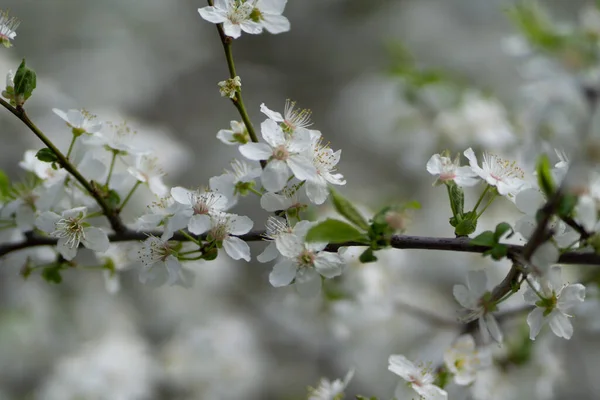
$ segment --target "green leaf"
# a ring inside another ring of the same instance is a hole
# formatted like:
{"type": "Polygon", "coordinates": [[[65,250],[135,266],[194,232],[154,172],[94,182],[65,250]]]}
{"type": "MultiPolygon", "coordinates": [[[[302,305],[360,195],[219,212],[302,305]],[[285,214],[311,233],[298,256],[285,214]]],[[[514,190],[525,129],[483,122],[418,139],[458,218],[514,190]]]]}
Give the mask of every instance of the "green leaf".
{"type": "Polygon", "coordinates": [[[557,208],[557,212],[560,217],[567,217],[571,216],[573,210],[577,204],[579,198],[575,194],[567,193],[561,197],[557,208]]]}
{"type": "Polygon", "coordinates": [[[338,213],[344,217],[350,222],[365,231],[369,230],[369,224],[364,218],[358,211],[351,202],[336,192],[333,188],[329,188],[333,204],[338,213]]]}
{"type": "Polygon", "coordinates": [[[364,240],[364,234],[353,226],[343,221],[332,219],[328,219],[313,227],[309,230],[306,236],[306,241],[311,242],[344,243],[342,242],[364,240]]]}
{"type": "Polygon", "coordinates": [[[455,213],[454,217],[460,220],[464,213],[464,194],[463,189],[459,186],[452,182],[448,184],[449,199],[451,203],[451,208],[455,213]]]}
{"type": "Polygon", "coordinates": [[[498,242],[503,235],[507,232],[513,230],[509,223],[505,223],[507,222],[502,222],[497,225],[494,234],[494,238],[495,242],[498,242]]]}
{"type": "Polygon", "coordinates": [[[111,208],[115,208],[119,206],[121,202],[121,200],[119,194],[114,190],[110,189],[108,192],[107,201],[111,208]]]}
{"type": "Polygon", "coordinates": [[[486,252],[486,254],[490,254],[491,258],[498,261],[506,257],[508,253],[508,246],[501,244],[496,244],[492,249],[486,252]]]}
{"type": "Polygon", "coordinates": [[[51,149],[47,148],[44,148],[39,150],[36,154],[36,158],[43,162],[44,162],[52,163],[60,161],[56,155],[51,149]]]}
{"type": "Polygon", "coordinates": [[[34,71],[26,66],[25,59],[23,59],[22,62],[16,72],[14,78],[14,91],[17,104],[22,106],[25,102],[31,95],[33,91],[36,87],[36,75],[34,71]]]}
{"type": "Polygon", "coordinates": [[[43,269],[41,275],[47,282],[52,283],[60,284],[62,281],[62,277],[60,273],[61,267],[60,269],[60,265],[56,266],[54,266],[48,267],[43,269]]]}
{"type": "Polygon", "coordinates": [[[467,236],[474,232],[476,229],[477,225],[477,221],[475,218],[471,218],[470,214],[469,217],[464,219],[458,223],[455,229],[455,232],[456,236],[467,236]]]}
{"type": "Polygon", "coordinates": [[[362,263],[368,263],[377,261],[378,259],[375,255],[373,249],[369,248],[363,252],[359,257],[359,261],[362,263]]]}
{"type": "Polygon", "coordinates": [[[485,231],[480,234],[471,240],[469,243],[473,245],[477,245],[491,247],[495,246],[497,242],[494,232],[490,231],[485,231]]]}
{"type": "Polygon", "coordinates": [[[2,200],[6,199],[10,197],[10,187],[11,189],[10,181],[8,177],[4,172],[4,171],[0,170],[0,200],[2,200]]]}
{"type": "Polygon", "coordinates": [[[548,198],[555,193],[555,186],[551,171],[551,167],[549,159],[546,154],[542,154],[538,159],[536,167],[536,170],[538,178],[538,182],[539,186],[548,198]]]}

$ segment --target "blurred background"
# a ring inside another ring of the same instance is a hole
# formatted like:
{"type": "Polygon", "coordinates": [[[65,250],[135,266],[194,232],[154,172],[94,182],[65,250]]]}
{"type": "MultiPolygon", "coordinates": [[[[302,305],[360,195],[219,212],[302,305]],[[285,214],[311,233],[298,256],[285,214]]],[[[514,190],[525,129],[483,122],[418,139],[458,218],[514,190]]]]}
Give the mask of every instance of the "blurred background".
{"type": "MultiPolygon", "coordinates": [[[[353,367],[356,372],[346,393],[391,398],[399,378],[387,370],[387,358],[394,353],[439,366],[443,352],[461,331],[451,287],[463,282],[466,270],[488,268],[490,284],[497,284],[509,265],[489,262],[476,255],[397,250],[384,252],[378,263],[360,266],[351,251],[345,276],[332,281],[323,298],[303,299],[291,287],[274,289],[267,280],[272,264],[234,262],[225,257],[191,266],[196,275],[194,288],[142,286],[134,269],[121,272],[121,290],[109,294],[100,271],[68,270],[61,285],[52,285],[35,275],[22,279],[18,255],[0,261],[0,399],[303,399],[320,377],[341,378],[353,367]]],[[[343,148],[339,171],[349,180],[342,192],[369,211],[391,202],[418,200],[423,209],[414,213],[408,234],[452,236],[447,201],[424,168],[430,156],[446,148],[456,152],[472,147],[500,152],[521,162],[526,172],[535,159],[531,149],[541,146],[533,134],[543,127],[558,138],[570,136],[582,111],[578,91],[546,64],[524,67],[524,51],[504,10],[514,2],[503,0],[290,0],[284,14],[291,20],[292,31],[281,35],[244,35],[234,42],[233,51],[247,106],[256,127],[264,118],[258,109],[261,103],[281,112],[288,97],[313,112],[314,129],[319,129],[334,150],[343,148]],[[409,68],[443,71],[439,83],[414,94],[405,82],[409,68]],[[553,96],[568,105],[551,113],[544,105],[553,96]],[[406,48],[414,58],[407,63],[406,48]]],[[[63,149],[71,139],[63,123],[50,109],[85,108],[105,121],[125,121],[136,130],[138,139],[156,150],[170,186],[196,187],[207,184],[209,177],[220,174],[239,153],[215,139],[216,132],[239,118],[230,102],[220,97],[216,83],[227,78],[227,67],[215,27],[200,18],[196,9],[207,5],[201,0],[1,0],[0,5],[22,20],[13,48],[0,50],[0,74],[16,69],[23,56],[38,75],[38,88],[27,105],[30,116],[63,149]]],[[[594,373],[598,366],[597,308],[577,320],[573,340],[556,339],[546,327],[537,340],[529,362],[504,369],[487,383],[495,399],[596,399],[600,388],[594,373]]],[[[7,112],[0,112],[0,167],[15,179],[23,174],[17,166],[25,150],[42,148],[30,132],[7,112]]],[[[543,2],[556,20],[578,24],[582,8],[592,2],[556,0],[543,2]]],[[[501,199],[493,205],[479,231],[505,220],[513,223],[520,213],[509,200],[501,199]]],[[[251,216],[260,229],[267,214],[257,212],[255,198],[244,199],[236,212],[251,216]]],[[[503,321],[506,337],[521,337],[525,317],[503,321]]],[[[144,212],[142,196],[129,206],[129,223],[144,212]]],[[[468,398],[468,392],[450,388],[452,398],[468,398]]],[[[477,191],[467,192],[467,203],[473,205],[477,191]]],[[[252,244],[253,257],[265,246],[252,244]]],[[[326,204],[318,212],[331,212],[326,204]]]]}

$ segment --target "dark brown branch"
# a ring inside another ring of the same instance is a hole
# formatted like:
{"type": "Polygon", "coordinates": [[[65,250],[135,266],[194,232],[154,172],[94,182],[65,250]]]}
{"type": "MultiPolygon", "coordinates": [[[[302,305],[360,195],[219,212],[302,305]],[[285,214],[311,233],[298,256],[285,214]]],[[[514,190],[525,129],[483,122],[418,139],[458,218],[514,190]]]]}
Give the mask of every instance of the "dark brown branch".
{"type": "MultiPolygon", "coordinates": [[[[470,238],[443,238],[403,235],[395,235],[391,241],[391,247],[398,249],[415,249],[481,253],[485,252],[488,247],[470,244],[470,238]]],[[[28,235],[25,239],[19,242],[0,244],[0,257],[15,251],[32,247],[56,245],[57,239],[35,235],[28,235]]],[[[600,256],[594,253],[566,252],[560,256],[558,263],[563,264],[600,265],[600,256]]],[[[160,236],[163,232],[157,231],[138,232],[131,230],[127,230],[123,232],[110,234],[108,239],[112,242],[141,241],[146,239],[150,235],[160,236]]],[[[265,231],[254,231],[238,237],[247,242],[263,241],[265,231]]],[[[336,251],[341,247],[352,246],[366,246],[357,242],[346,242],[341,244],[332,244],[327,247],[326,251],[336,251]]],[[[523,254],[525,247],[517,245],[508,245],[510,254],[523,254]]],[[[184,241],[189,240],[183,235],[176,233],[171,240],[184,241]]]]}

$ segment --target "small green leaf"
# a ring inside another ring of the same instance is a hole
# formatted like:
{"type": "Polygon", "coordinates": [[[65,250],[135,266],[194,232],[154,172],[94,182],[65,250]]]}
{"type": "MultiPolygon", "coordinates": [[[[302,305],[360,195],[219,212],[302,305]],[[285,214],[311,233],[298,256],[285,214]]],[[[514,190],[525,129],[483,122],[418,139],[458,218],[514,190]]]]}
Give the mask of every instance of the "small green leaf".
{"type": "Polygon", "coordinates": [[[4,171],[0,170],[0,200],[2,200],[6,199],[10,197],[10,187],[11,189],[10,181],[8,177],[4,172],[4,171]]]}
{"type": "Polygon", "coordinates": [[[52,283],[60,284],[62,281],[62,277],[60,273],[61,268],[58,264],[57,266],[53,266],[49,267],[43,269],[41,275],[47,282],[52,283]]]}
{"type": "Polygon", "coordinates": [[[47,148],[44,148],[39,150],[36,154],[36,158],[43,162],[44,162],[52,163],[60,161],[56,155],[51,149],[47,148]]]}
{"type": "Polygon", "coordinates": [[[306,241],[311,242],[341,243],[349,241],[355,241],[364,239],[364,234],[353,226],[343,221],[332,219],[328,219],[313,227],[309,230],[306,236],[306,241]]]}
{"type": "Polygon", "coordinates": [[[504,222],[497,224],[494,234],[494,239],[497,243],[507,231],[512,231],[512,227],[508,223],[504,222]]]}
{"type": "Polygon", "coordinates": [[[451,204],[452,209],[455,213],[455,217],[459,219],[463,216],[464,212],[464,193],[462,188],[454,183],[449,184],[449,197],[451,204]]]}
{"type": "Polygon", "coordinates": [[[571,216],[573,210],[577,204],[578,200],[577,196],[571,193],[567,193],[561,197],[557,210],[558,215],[563,218],[571,216]]]}
{"type": "Polygon", "coordinates": [[[14,78],[14,86],[15,100],[18,106],[22,106],[25,102],[31,95],[33,91],[36,87],[36,75],[34,71],[26,66],[25,60],[24,58],[16,72],[14,78]]]}
{"type": "Polygon", "coordinates": [[[506,245],[500,244],[496,244],[492,249],[486,252],[486,253],[490,255],[492,259],[497,260],[497,261],[502,259],[506,257],[508,253],[508,248],[506,245]]]}
{"type": "Polygon", "coordinates": [[[375,255],[373,249],[369,248],[368,247],[359,257],[359,261],[362,263],[368,263],[377,261],[378,259],[375,255]]]}
{"type": "Polygon", "coordinates": [[[536,170],[538,178],[538,182],[539,186],[548,198],[555,193],[555,186],[551,171],[550,161],[546,154],[542,154],[537,161],[536,170]]]}
{"type": "Polygon", "coordinates": [[[477,220],[475,219],[467,218],[458,223],[458,224],[455,229],[455,235],[458,236],[467,236],[474,232],[476,230],[477,224],[477,220]]]}
{"type": "Polygon", "coordinates": [[[477,245],[491,247],[495,246],[497,242],[495,238],[495,236],[494,232],[490,231],[485,231],[480,234],[471,240],[469,243],[473,245],[477,245]]]}
{"type": "Polygon", "coordinates": [[[118,207],[121,202],[121,200],[119,194],[114,190],[110,189],[108,192],[107,201],[109,205],[113,208],[114,208],[118,207]]]}
{"type": "Polygon", "coordinates": [[[351,202],[342,196],[336,191],[332,188],[330,188],[330,192],[332,199],[333,204],[338,213],[344,217],[350,222],[365,231],[369,230],[369,224],[364,218],[358,211],[351,202]]]}

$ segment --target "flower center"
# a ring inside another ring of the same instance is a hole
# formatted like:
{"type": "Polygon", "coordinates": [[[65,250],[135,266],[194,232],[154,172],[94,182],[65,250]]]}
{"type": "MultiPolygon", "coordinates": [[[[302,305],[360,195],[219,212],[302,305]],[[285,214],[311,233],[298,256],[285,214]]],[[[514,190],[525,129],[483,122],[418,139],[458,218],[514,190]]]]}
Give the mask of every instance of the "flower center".
{"type": "Polygon", "coordinates": [[[284,145],[279,146],[273,150],[273,158],[277,160],[286,161],[289,157],[289,153],[287,149],[284,145]]]}
{"type": "Polygon", "coordinates": [[[316,258],[314,253],[308,250],[304,250],[298,257],[298,262],[300,265],[304,267],[308,267],[313,266],[315,259],[316,258]]]}
{"type": "Polygon", "coordinates": [[[52,234],[54,236],[60,238],[68,238],[66,244],[68,246],[71,248],[77,247],[82,239],[85,239],[85,235],[84,228],[80,221],[80,218],[76,217],[72,217],[68,218],[63,218],[58,221],[55,225],[56,229],[52,234]]]}

